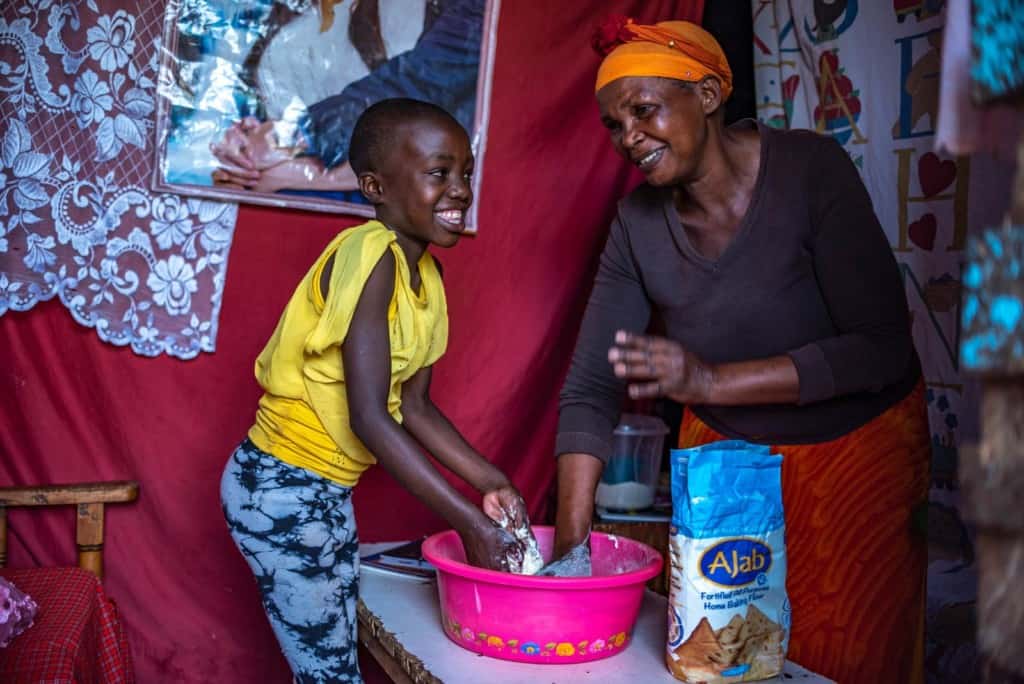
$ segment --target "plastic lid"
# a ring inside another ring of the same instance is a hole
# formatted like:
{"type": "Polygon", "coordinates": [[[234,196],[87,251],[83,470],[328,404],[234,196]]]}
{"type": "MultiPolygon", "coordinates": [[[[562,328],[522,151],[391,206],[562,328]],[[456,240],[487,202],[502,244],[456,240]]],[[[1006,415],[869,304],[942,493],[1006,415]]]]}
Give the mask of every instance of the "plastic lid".
{"type": "Polygon", "coordinates": [[[614,431],[614,435],[635,436],[640,436],[663,435],[668,433],[669,429],[661,419],[655,416],[635,414],[623,414],[618,425],[614,431]]]}

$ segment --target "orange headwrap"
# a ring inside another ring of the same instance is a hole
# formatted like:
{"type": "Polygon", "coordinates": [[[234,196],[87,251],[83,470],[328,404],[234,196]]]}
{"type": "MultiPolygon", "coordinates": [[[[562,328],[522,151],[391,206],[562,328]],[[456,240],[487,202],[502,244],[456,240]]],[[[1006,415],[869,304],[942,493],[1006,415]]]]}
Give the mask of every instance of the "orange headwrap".
{"type": "Polygon", "coordinates": [[[598,71],[595,92],[612,81],[626,76],[650,76],[671,78],[686,81],[698,81],[709,74],[721,82],[723,101],[732,93],[732,73],[722,48],[714,37],[695,24],[684,21],[666,21],[651,25],[640,25],[628,17],[610,17],[598,30],[593,39],[593,47],[605,57],[598,71]]]}

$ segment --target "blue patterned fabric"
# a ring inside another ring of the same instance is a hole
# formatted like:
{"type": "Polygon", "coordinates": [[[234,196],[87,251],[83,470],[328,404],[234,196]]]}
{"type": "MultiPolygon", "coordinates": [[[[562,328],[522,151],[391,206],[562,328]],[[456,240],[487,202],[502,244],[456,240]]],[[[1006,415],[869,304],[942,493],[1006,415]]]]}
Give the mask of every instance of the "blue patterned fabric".
{"type": "Polygon", "coordinates": [[[226,466],[221,481],[221,500],[231,535],[255,575],[272,628],[298,684],[362,684],[357,657],[358,540],[351,498],[352,490],[285,463],[255,447],[248,439],[234,451],[226,466]]]}
{"type": "Polygon", "coordinates": [[[151,0],[127,4],[113,0],[23,0],[0,3],[0,313],[25,310],[57,296],[80,324],[94,328],[101,339],[150,357],[166,353],[183,359],[213,351],[228,252],[238,206],[151,192],[149,187],[154,167],[154,124],[161,35],[165,3],[151,0]]]}
{"type": "Polygon", "coordinates": [[[974,0],[972,4],[973,18],[972,42],[973,56],[971,71],[976,99],[986,101],[1024,96],[1024,0],[974,0]]]}
{"type": "Polygon", "coordinates": [[[1008,225],[989,229],[979,236],[972,236],[969,243],[968,260],[963,276],[964,290],[962,313],[963,336],[960,346],[961,363],[966,370],[974,372],[1019,372],[1024,370],[1024,280],[1021,276],[1024,269],[1024,227],[1008,225]]]}

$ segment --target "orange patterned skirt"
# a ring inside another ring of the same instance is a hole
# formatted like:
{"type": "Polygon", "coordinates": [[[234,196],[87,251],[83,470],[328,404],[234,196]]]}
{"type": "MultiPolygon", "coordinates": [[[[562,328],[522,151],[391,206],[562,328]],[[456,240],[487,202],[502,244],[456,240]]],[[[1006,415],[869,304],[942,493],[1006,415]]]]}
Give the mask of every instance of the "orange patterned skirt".
{"type": "MultiPolygon", "coordinates": [[[[843,684],[918,684],[923,681],[924,604],[927,549],[925,535],[913,528],[912,513],[927,497],[930,442],[923,382],[908,396],[869,423],[839,439],[817,444],[773,446],[773,452],[783,454],[782,475],[788,561],[787,590],[793,608],[789,660],[843,684]]],[[[681,422],[679,446],[685,448],[726,439],[687,410],[681,422]]]]}

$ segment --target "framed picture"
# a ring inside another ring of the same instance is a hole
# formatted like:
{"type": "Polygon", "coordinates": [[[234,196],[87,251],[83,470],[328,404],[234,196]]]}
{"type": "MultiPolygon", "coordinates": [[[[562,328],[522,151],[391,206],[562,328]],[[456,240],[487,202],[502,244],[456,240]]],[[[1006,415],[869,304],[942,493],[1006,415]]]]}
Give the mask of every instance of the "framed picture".
{"type": "MultiPolygon", "coordinates": [[[[361,195],[346,158],[355,118],[369,105],[389,97],[410,97],[435,103],[452,113],[469,131],[476,162],[473,189],[479,199],[485,148],[499,0],[171,0],[167,6],[158,94],[156,159],[153,189],[222,200],[372,217],[372,208],[361,195]]],[[[468,232],[476,232],[476,201],[466,223],[468,232]]]]}

